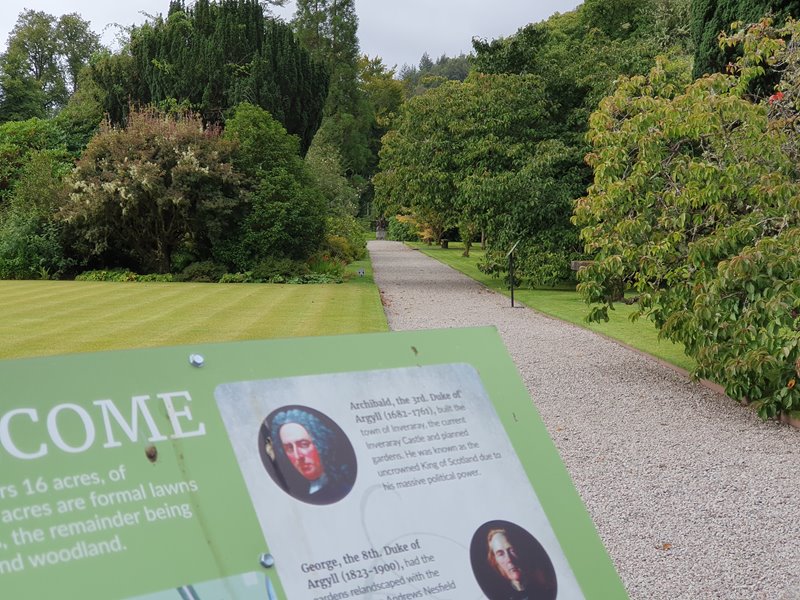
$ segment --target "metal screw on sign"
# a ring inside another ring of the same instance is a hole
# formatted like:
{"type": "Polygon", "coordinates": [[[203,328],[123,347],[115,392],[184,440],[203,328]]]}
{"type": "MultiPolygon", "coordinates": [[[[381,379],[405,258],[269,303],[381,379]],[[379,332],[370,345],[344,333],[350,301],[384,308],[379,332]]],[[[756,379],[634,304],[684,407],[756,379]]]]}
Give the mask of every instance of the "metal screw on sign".
{"type": "Polygon", "coordinates": [[[204,365],[204,357],[199,354],[191,354],[189,357],[189,361],[192,366],[199,368],[204,365]]]}
{"type": "Polygon", "coordinates": [[[267,553],[260,554],[259,562],[262,566],[266,568],[270,568],[274,566],[275,562],[274,558],[271,554],[267,553]]]}

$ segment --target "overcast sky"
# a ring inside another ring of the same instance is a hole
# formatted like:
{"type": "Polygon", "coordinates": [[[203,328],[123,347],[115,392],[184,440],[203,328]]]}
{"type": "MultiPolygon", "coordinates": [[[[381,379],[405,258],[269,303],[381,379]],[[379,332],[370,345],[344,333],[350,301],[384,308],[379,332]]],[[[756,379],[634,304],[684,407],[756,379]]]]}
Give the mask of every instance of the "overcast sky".
{"type": "MultiPolygon", "coordinates": [[[[434,59],[444,54],[451,56],[471,52],[471,37],[491,39],[512,34],[527,23],[542,21],[554,13],[570,11],[580,4],[578,0],[356,0],[356,9],[359,19],[359,36],[361,51],[372,57],[380,56],[388,66],[416,65],[424,51],[434,59]]],[[[145,13],[153,15],[167,12],[170,0],[69,0],[0,0],[0,49],[4,51],[8,36],[20,13],[25,9],[44,11],[57,17],[67,12],[76,12],[89,21],[94,31],[102,34],[104,43],[111,44],[114,38],[114,27],[103,30],[112,22],[124,25],[139,24],[146,19],[145,13]]],[[[288,20],[294,12],[293,1],[275,12],[288,20]]]]}

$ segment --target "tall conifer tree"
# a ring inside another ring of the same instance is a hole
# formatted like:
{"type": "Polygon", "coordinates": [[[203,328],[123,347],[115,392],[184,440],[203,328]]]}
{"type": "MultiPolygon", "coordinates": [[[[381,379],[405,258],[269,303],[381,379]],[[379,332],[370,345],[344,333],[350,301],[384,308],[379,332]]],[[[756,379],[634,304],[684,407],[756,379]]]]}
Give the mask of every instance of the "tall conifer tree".
{"type": "Polygon", "coordinates": [[[357,34],[358,21],[355,11],[354,0],[298,0],[293,24],[298,37],[304,45],[313,55],[326,64],[331,75],[330,87],[325,105],[325,117],[319,133],[322,142],[336,147],[340,152],[348,177],[368,177],[375,162],[370,146],[369,135],[374,117],[364,93],[358,86],[358,68],[359,46],[357,34]]]}
{"type": "MultiPolygon", "coordinates": [[[[322,119],[329,78],[325,65],[315,60],[295,39],[290,27],[265,15],[264,9],[258,0],[197,0],[191,7],[178,0],[172,0],[166,18],[158,17],[133,30],[128,52],[130,64],[124,59],[125,53],[98,63],[93,67],[93,78],[108,94],[109,102],[115,102],[126,94],[133,103],[187,104],[201,112],[206,122],[221,122],[229,109],[242,102],[249,102],[268,111],[291,133],[300,137],[302,153],[306,151],[322,119]]],[[[124,120],[126,114],[116,105],[107,107],[113,120],[124,120]]]]}

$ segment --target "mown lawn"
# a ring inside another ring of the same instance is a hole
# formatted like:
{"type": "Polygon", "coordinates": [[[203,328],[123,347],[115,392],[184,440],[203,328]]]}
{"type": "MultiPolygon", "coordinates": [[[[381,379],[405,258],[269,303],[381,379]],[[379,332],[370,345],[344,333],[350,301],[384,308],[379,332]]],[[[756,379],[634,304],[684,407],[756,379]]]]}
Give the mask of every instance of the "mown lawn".
{"type": "MultiPolygon", "coordinates": [[[[679,367],[689,370],[694,366],[693,360],[685,355],[682,346],[665,340],[659,340],[657,332],[652,323],[643,319],[631,323],[629,317],[633,312],[633,307],[622,304],[615,305],[615,310],[610,312],[610,321],[606,323],[588,323],[584,320],[588,312],[587,306],[573,288],[559,289],[533,289],[524,286],[515,290],[515,300],[543,313],[595,331],[620,341],[679,367]]],[[[505,283],[499,278],[494,278],[479,271],[476,265],[484,253],[474,245],[469,258],[462,257],[463,244],[450,242],[448,250],[422,243],[408,243],[408,245],[460,271],[490,288],[508,296],[510,293],[505,283]]]]}
{"type": "Polygon", "coordinates": [[[10,358],[225,341],[386,331],[388,327],[368,260],[349,265],[346,283],[317,285],[77,282],[73,281],[0,281],[0,358],[10,358]],[[366,269],[365,277],[357,277],[357,269],[366,269]]]}

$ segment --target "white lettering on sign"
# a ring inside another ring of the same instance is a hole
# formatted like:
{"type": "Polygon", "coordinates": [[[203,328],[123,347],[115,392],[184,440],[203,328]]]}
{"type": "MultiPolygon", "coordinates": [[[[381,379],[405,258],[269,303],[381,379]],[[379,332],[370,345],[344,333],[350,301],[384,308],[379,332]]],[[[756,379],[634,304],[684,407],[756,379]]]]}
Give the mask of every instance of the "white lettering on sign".
{"type": "MultiPolygon", "coordinates": [[[[79,404],[63,403],[51,408],[45,416],[44,426],[40,428],[42,439],[37,439],[27,447],[20,448],[20,435],[15,439],[12,434],[15,423],[20,428],[27,419],[25,439],[31,439],[29,423],[40,423],[40,414],[37,408],[15,408],[0,416],[0,447],[12,457],[25,460],[33,460],[47,455],[50,449],[50,443],[62,452],[74,454],[85,452],[94,445],[98,437],[98,429],[91,413],[79,404]],[[73,420],[76,416],[80,422],[78,438],[74,440],[75,428],[69,427],[70,436],[65,439],[65,421],[73,420]]],[[[133,396],[130,400],[130,419],[126,420],[116,403],[110,399],[97,400],[91,404],[98,408],[105,440],[102,448],[114,448],[122,445],[115,435],[116,426],[132,444],[139,441],[141,431],[145,429],[149,435],[146,439],[150,442],[201,436],[207,434],[204,422],[195,423],[189,404],[192,399],[188,390],[156,394],[164,406],[171,429],[170,435],[163,434],[159,429],[147,403],[151,396],[133,396]],[[143,420],[145,427],[140,427],[143,420]],[[177,402],[183,403],[176,407],[177,402]]]]}

